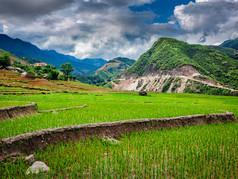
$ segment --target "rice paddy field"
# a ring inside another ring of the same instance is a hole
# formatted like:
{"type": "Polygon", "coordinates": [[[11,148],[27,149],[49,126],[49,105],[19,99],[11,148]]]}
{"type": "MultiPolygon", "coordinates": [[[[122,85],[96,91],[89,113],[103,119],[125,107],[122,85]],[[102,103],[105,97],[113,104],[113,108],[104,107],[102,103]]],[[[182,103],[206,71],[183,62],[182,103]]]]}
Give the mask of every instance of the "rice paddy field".
{"type": "MultiPolygon", "coordinates": [[[[50,168],[50,173],[40,175],[40,177],[51,178],[237,178],[238,168],[238,159],[237,155],[238,149],[238,122],[231,123],[218,123],[204,126],[182,127],[175,129],[155,131],[136,132],[120,137],[117,142],[106,141],[95,137],[93,140],[87,140],[76,143],[60,143],[56,145],[51,145],[34,153],[37,160],[45,162],[50,168]]],[[[44,95],[4,95],[0,96],[0,107],[28,104],[31,102],[36,102],[38,106],[39,110],[44,110],[80,106],[87,103],[88,107],[50,113],[41,113],[29,116],[0,121],[0,139],[9,137],[38,130],[80,124],[118,121],[131,119],[154,118],[160,118],[201,114],[233,112],[238,118],[238,97],[216,96],[212,96],[193,94],[181,94],[149,93],[149,96],[140,96],[133,92],[121,94],[119,93],[107,93],[91,92],[86,94],[62,93],[56,93],[44,95]]],[[[25,173],[30,164],[21,159],[14,162],[10,161],[1,164],[0,171],[2,178],[27,178],[25,173]]]]}

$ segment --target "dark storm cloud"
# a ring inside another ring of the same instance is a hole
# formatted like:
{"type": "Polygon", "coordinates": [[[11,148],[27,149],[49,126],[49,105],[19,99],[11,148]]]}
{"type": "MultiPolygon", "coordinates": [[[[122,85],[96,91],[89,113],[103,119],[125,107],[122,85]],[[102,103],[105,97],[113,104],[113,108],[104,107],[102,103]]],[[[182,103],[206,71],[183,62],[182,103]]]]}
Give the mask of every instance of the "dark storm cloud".
{"type": "Polygon", "coordinates": [[[91,13],[91,12],[95,13],[99,13],[106,12],[110,6],[109,4],[103,2],[99,2],[90,1],[86,2],[82,2],[80,3],[78,8],[77,11],[78,13],[85,12],[91,13]]]}
{"type": "Polygon", "coordinates": [[[224,2],[217,0],[205,0],[201,3],[192,3],[176,7],[174,17],[171,18],[169,23],[154,23],[161,17],[153,12],[145,9],[138,12],[133,11],[128,7],[141,5],[153,2],[153,0],[58,0],[22,0],[20,6],[16,5],[21,0],[2,0],[0,7],[0,22],[2,25],[3,32],[13,37],[17,37],[34,43],[43,49],[55,49],[62,53],[70,54],[79,58],[98,57],[110,59],[116,56],[125,56],[136,59],[145,51],[160,37],[164,36],[177,38],[188,41],[195,38],[195,43],[204,43],[211,39],[211,34],[219,34],[219,37],[227,38],[222,31],[226,30],[229,33],[236,31],[238,24],[237,20],[236,3],[231,0],[224,0],[224,2]],[[14,8],[13,12],[1,11],[5,7],[10,7],[14,8]],[[15,6],[10,5],[15,2],[15,6]],[[4,14],[7,18],[2,18],[4,14]],[[33,17],[34,19],[27,19],[33,17]],[[20,18],[17,18],[18,14],[20,18]]]}
{"type": "Polygon", "coordinates": [[[146,3],[150,3],[154,0],[66,0],[34,0],[30,1],[26,0],[19,1],[7,0],[3,0],[0,6],[0,10],[4,9],[12,8],[12,12],[3,11],[2,13],[0,12],[0,22],[3,22],[3,32],[11,36],[21,38],[24,40],[32,42],[44,49],[53,49],[58,50],[63,53],[74,55],[79,58],[94,57],[100,57],[109,59],[118,56],[125,56],[136,59],[141,53],[149,48],[159,36],[174,36],[181,33],[174,25],[168,24],[161,24],[153,22],[155,18],[159,18],[159,16],[150,11],[134,12],[127,8],[132,5],[141,5],[146,3]],[[8,18],[1,20],[4,14],[8,18]],[[28,20],[34,16],[34,20],[28,20]]]}
{"type": "Polygon", "coordinates": [[[3,31],[3,26],[0,22],[0,33],[4,32],[3,31]]]}
{"type": "Polygon", "coordinates": [[[0,18],[1,16],[6,17],[13,17],[18,18],[25,17],[29,18],[41,15],[47,14],[51,12],[64,7],[75,1],[76,0],[1,0],[0,5],[0,18]]]}

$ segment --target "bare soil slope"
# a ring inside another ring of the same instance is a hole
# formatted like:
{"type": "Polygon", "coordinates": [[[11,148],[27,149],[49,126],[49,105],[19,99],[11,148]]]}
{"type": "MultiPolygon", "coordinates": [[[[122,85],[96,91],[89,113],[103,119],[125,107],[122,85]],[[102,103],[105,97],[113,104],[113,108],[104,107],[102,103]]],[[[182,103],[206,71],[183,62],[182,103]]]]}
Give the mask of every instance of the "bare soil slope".
{"type": "MultiPolygon", "coordinates": [[[[130,74],[127,73],[121,76],[120,83],[117,84],[112,82],[114,89],[123,90],[141,91],[143,90],[152,92],[167,92],[169,93],[174,92],[181,93],[186,92],[185,89],[194,82],[196,82],[213,87],[221,88],[233,91],[235,91],[235,90],[227,88],[227,87],[221,85],[220,83],[216,82],[209,78],[199,73],[197,69],[194,67],[190,65],[185,65],[181,67],[177,67],[169,70],[154,70],[154,64],[153,64],[148,67],[147,68],[142,76],[140,76],[136,73],[130,74]]],[[[196,86],[193,87],[196,88],[196,86]]]]}

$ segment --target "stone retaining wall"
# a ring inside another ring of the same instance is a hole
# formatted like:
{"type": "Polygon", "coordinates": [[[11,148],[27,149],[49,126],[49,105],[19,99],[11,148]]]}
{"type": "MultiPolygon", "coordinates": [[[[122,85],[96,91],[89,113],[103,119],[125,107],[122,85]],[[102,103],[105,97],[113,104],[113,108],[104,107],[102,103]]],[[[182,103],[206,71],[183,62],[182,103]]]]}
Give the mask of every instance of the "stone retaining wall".
{"type": "Polygon", "coordinates": [[[34,102],[31,103],[31,104],[19,106],[15,106],[0,108],[0,120],[8,119],[9,118],[13,118],[21,116],[24,116],[36,113],[38,112],[38,108],[36,103],[34,102]]]}
{"type": "Polygon", "coordinates": [[[12,137],[3,139],[0,140],[0,156],[6,155],[15,152],[19,152],[29,154],[41,148],[45,147],[50,144],[54,144],[60,142],[66,142],[71,141],[76,142],[88,138],[92,138],[93,136],[102,137],[108,136],[116,138],[120,137],[121,134],[125,134],[130,133],[135,131],[152,130],[167,129],[173,127],[187,126],[198,125],[203,125],[218,122],[230,122],[237,121],[233,113],[226,113],[222,114],[195,115],[186,116],[169,118],[142,119],[113,122],[87,124],[49,129],[41,130],[12,137]]]}

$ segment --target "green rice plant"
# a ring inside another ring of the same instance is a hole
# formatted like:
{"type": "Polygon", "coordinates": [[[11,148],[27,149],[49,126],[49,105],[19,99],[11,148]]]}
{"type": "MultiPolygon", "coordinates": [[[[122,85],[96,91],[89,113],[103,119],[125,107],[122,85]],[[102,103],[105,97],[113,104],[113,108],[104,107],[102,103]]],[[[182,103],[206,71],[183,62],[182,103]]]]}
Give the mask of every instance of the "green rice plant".
{"type": "MultiPolygon", "coordinates": [[[[237,156],[238,148],[238,122],[231,123],[218,123],[210,125],[174,128],[169,130],[165,130],[140,132],[136,132],[122,136],[118,145],[107,143],[100,139],[95,137],[91,140],[89,139],[75,143],[60,143],[56,145],[50,145],[45,149],[35,152],[36,159],[45,162],[51,169],[48,176],[52,178],[236,178],[238,170],[237,156]]],[[[24,173],[29,165],[20,160],[13,164],[9,162],[3,164],[0,171],[2,178],[25,178],[24,173]]]]}
{"type": "Polygon", "coordinates": [[[87,103],[88,107],[84,108],[61,111],[57,113],[42,113],[14,119],[0,121],[0,138],[5,138],[41,129],[53,128],[74,125],[89,123],[108,122],[119,121],[132,119],[151,118],[161,118],[183,116],[197,114],[224,113],[227,111],[233,112],[238,117],[238,97],[211,96],[192,94],[179,94],[151,93],[147,96],[105,93],[103,95],[91,94],[86,94],[58,93],[56,94],[16,96],[0,96],[0,107],[28,104],[31,102],[36,102],[38,106],[39,110],[45,110],[81,106],[87,103]],[[152,103],[143,103],[148,101],[152,103]]]}

